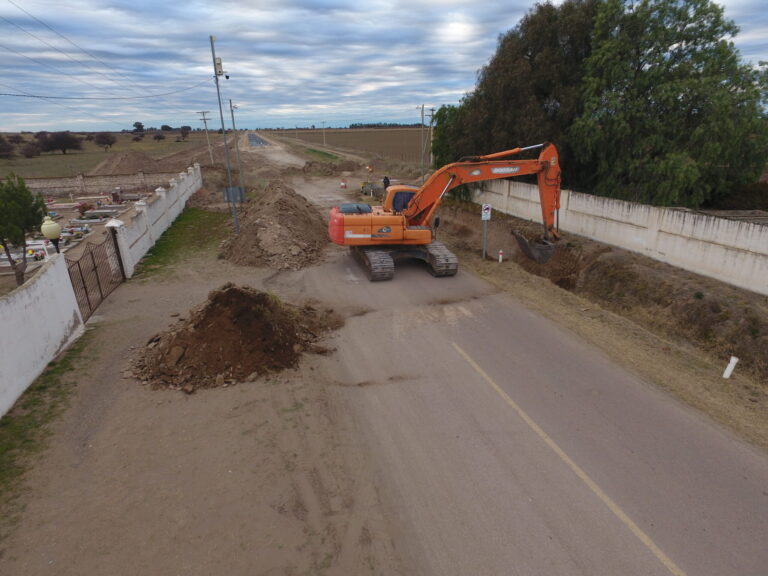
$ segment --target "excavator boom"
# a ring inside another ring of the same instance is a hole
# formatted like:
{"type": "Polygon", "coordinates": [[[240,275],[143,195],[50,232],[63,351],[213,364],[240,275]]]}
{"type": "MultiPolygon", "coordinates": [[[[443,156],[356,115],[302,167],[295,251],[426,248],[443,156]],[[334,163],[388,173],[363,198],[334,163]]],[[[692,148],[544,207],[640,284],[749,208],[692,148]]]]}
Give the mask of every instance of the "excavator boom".
{"type": "Polygon", "coordinates": [[[545,237],[558,237],[555,222],[555,214],[559,207],[560,185],[560,170],[556,148],[551,144],[542,144],[523,148],[517,148],[492,154],[470,158],[442,167],[433,174],[409,202],[403,213],[410,226],[422,226],[428,224],[446,192],[463,184],[467,183],[535,174],[537,175],[542,213],[542,218],[545,228],[545,237]],[[509,158],[537,148],[543,148],[537,159],[511,159],[509,158]]]}

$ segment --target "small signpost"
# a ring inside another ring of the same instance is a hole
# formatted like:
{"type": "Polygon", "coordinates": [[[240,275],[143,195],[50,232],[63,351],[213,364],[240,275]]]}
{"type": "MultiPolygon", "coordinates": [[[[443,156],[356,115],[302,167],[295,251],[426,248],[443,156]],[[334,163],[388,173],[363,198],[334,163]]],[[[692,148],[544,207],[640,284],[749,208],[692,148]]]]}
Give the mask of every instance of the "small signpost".
{"type": "Polygon", "coordinates": [[[245,197],[244,188],[237,186],[230,187],[224,187],[224,198],[226,202],[233,203],[242,203],[245,201],[245,197]]]}
{"type": "Polygon", "coordinates": [[[488,222],[491,218],[492,206],[489,204],[482,204],[481,215],[481,220],[483,224],[482,259],[485,260],[487,253],[487,238],[488,222]]]}

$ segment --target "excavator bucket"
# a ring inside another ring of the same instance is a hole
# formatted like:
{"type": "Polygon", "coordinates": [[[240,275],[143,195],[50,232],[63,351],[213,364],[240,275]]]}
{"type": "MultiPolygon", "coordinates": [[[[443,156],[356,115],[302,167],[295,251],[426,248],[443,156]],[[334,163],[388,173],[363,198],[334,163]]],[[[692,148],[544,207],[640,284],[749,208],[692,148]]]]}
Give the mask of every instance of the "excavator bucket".
{"type": "Polygon", "coordinates": [[[544,239],[538,239],[530,242],[525,236],[513,230],[512,232],[522,252],[530,259],[538,263],[543,264],[550,260],[554,253],[555,249],[555,245],[551,241],[544,239]]]}

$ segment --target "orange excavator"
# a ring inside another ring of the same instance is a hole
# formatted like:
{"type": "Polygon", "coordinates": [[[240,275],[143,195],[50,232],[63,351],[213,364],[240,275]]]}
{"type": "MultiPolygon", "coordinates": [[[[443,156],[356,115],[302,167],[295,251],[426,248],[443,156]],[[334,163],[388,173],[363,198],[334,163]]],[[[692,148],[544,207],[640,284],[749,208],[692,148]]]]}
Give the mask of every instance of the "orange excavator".
{"type": "Polygon", "coordinates": [[[543,237],[532,244],[520,234],[514,234],[523,252],[530,258],[542,263],[550,258],[554,250],[553,242],[560,237],[555,222],[560,198],[560,169],[557,150],[553,144],[546,143],[480,156],[465,158],[436,170],[421,187],[401,185],[387,187],[383,206],[373,206],[363,203],[345,203],[331,209],[329,223],[329,237],[335,244],[349,246],[354,256],[366,270],[371,281],[390,280],[394,274],[394,260],[401,258],[416,258],[425,261],[434,276],[454,276],[458,269],[458,258],[442,244],[434,239],[439,219],[431,220],[447,191],[465,183],[535,174],[537,178],[544,229],[543,237]],[[512,158],[523,153],[541,148],[538,158],[528,159],[512,158]]]}

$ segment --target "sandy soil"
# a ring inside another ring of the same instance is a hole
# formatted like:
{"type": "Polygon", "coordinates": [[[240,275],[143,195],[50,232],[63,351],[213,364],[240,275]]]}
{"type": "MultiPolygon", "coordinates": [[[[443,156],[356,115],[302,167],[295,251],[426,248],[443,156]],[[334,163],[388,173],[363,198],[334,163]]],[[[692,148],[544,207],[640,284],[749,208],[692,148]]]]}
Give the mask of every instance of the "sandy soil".
{"type": "MultiPolygon", "coordinates": [[[[76,377],[76,394],[70,410],[53,427],[53,443],[24,479],[25,496],[4,515],[0,545],[0,574],[157,573],[212,574],[225,565],[229,574],[399,574],[400,568],[378,500],[375,483],[359,445],[355,425],[340,406],[332,384],[317,381],[313,357],[327,352],[317,341],[341,320],[312,301],[289,303],[263,291],[263,284],[275,271],[230,263],[215,250],[199,254],[161,277],[132,280],[113,293],[90,322],[95,338],[76,377]],[[233,354],[266,353],[270,357],[245,358],[239,371],[200,379],[208,388],[188,387],[178,373],[167,376],[168,354],[175,355],[175,363],[203,376],[209,368],[205,346],[235,346],[233,354]],[[247,317],[251,320],[248,343],[232,331],[247,317]],[[234,311],[228,324],[220,319],[222,309],[234,311]],[[6,520],[23,509],[20,522],[15,525],[6,520]],[[222,290],[225,279],[244,288],[222,290]],[[264,322],[263,308],[273,312],[264,322]],[[248,381],[247,385],[233,386],[235,380],[248,381]]],[[[271,149],[268,168],[260,157],[248,165],[253,175],[272,175],[303,162],[286,151],[271,149]]],[[[245,218],[246,237],[264,227],[265,218],[251,230],[245,218]]],[[[307,200],[298,195],[292,200],[304,206],[307,200]]],[[[326,227],[318,213],[314,226],[326,227]]],[[[303,235],[315,236],[307,223],[303,235]]]]}
{"type": "MultiPolygon", "coordinates": [[[[228,574],[403,574],[387,515],[380,503],[375,475],[359,440],[361,436],[332,382],[323,381],[316,370],[323,343],[321,330],[304,326],[311,334],[290,342],[290,351],[301,357],[263,371],[249,364],[236,373],[207,372],[206,387],[185,388],[189,381],[164,372],[169,365],[182,365],[201,374],[210,367],[199,364],[206,345],[233,346],[243,336],[232,328],[255,306],[264,305],[262,293],[280,286],[270,280],[282,269],[292,270],[322,260],[322,250],[309,249],[324,222],[313,217],[302,196],[302,187],[338,189],[338,174],[325,174],[320,166],[303,173],[304,161],[280,146],[244,153],[244,171],[257,203],[242,211],[245,243],[225,254],[259,253],[258,267],[238,265],[239,257],[223,258],[218,249],[200,253],[161,276],[133,279],[111,295],[91,321],[95,337],[76,379],[76,394],[67,413],[53,425],[53,441],[25,476],[19,523],[2,525],[6,537],[0,541],[0,574],[216,574],[225,566],[228,574]],[[256,296],[254,301],[235,298],[239,310],[225,327],[215,327],[208,311],[218,305],[224,279],[256,296]],[[304,245],[280,240],[280,214],[294,209],[307,216],[300,230],[290,234],[304,245]],[[289,203],[276,206],[268,191],[289,203]],[[273,182],[284,170],[291,170],[281,183],[273,182]]],[[[762,447],[768,446],[768,393],[740,373],[727,391],[719,380],[721,358],[707,354],[681,339],[660,336],[573,291],[566,291],[509,262],[482,261],[462,216],[446,212],[445,238],[458,248],[462,264],[603,349],[622,364],[665,387],[762,447]]],[[[194,203],[222,210],[216,192],[224,173],[212,169],[194,203]]],[[[278,290],[279,309],[314,310],[332,314],[314,300],[283,302],[278,290]]],[[[290,313],[269,327],[258,325],[262,335],[276,328],[297,330],[290,313]]],[[[559,282],[572,290],[584,279],[577,270],[571,280],[559,282]]],[[[348,165],[352,178],[365,176],[348,165]]]]}

